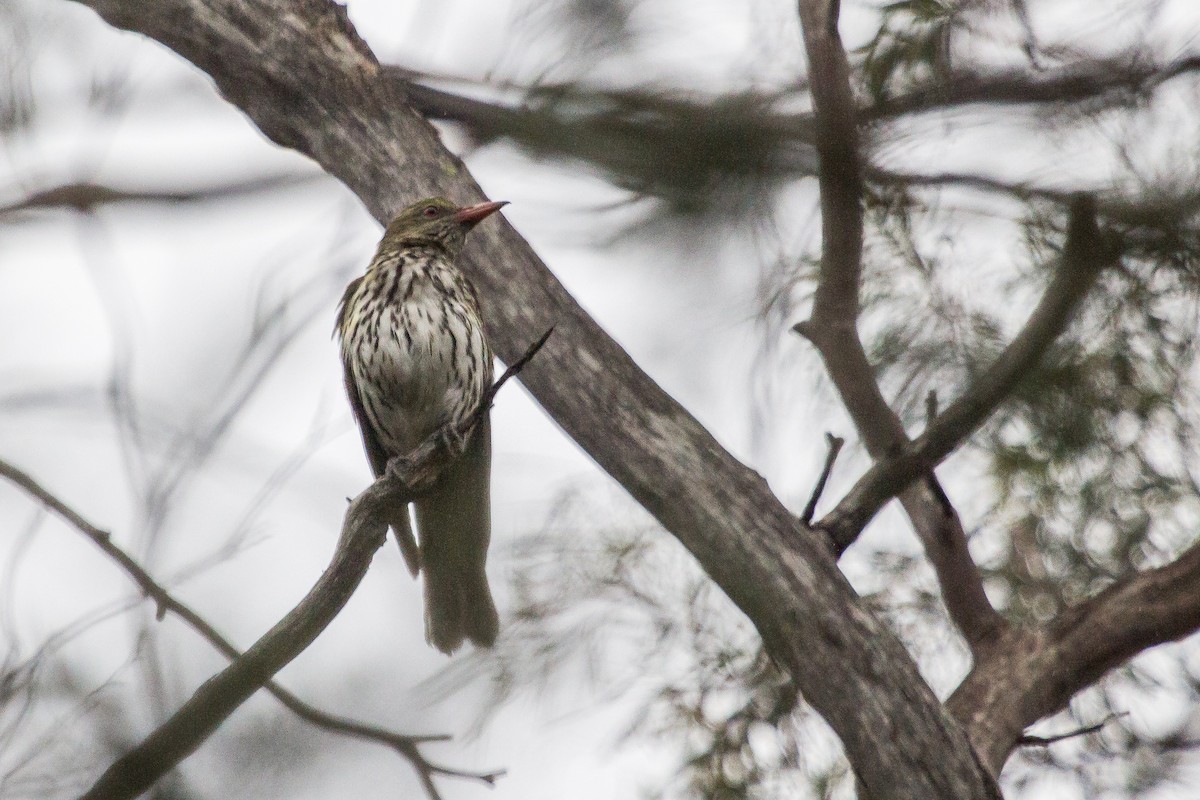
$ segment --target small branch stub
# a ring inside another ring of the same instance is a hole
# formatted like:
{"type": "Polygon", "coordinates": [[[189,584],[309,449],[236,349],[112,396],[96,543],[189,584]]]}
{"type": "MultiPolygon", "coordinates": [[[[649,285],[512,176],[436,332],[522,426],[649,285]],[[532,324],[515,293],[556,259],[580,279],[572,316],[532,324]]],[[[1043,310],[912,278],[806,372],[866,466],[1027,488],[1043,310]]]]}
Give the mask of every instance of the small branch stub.
{"type": "Polygon", "coordinates": [[[815,486],[811,496],[802,513],[801,520],[805,526],[810,526],[818,503],[823,493],[835,462],[845,442],[844,439],[827,432],[825,435],[828,449],[822,472],[815,486]]]}

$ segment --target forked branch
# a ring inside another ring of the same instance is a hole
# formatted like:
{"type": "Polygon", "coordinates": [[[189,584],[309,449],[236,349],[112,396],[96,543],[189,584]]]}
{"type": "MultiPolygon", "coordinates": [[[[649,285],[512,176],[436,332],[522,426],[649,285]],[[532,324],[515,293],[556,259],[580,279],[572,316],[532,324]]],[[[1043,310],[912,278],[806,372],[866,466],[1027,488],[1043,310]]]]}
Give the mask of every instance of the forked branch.
{"type": "Polygon", "coordinates": [[[1075,311],[1111,257],[1103,243],[1097,223],[1094,198],[1079,194],[1072,203],[1062,262],[1038,305],[1020,332],[974,385],[939,415],[918,439],[904,442],[868,471],[819,526],[830,534],[840,552],[850,545],[883,505],[923,475],[930,475],[934,467],[979,428],[1045,354],[1072,319],[1075,311]]]}
{"type": "MultiPolygon", "coordinates": [[[[847,57],[836,30],[838,3],[813,1],[800,3],[817,121],[817,146],[821,156],[820,189],[822,222],[822,251],[820,275],[811,318],[793,329],[813,342],[870,455],[878,461],[909,440],[900,420],[883,397],[857,332],[863,232],[862,192],[863,174],[847,57]]],[[[905,491],[900,499],[934,566],[948,612],[974,652],[981,643],[991,640],[1004,622],[985,597],[979,572],[969,554],[962,524],[935,476],[929,472],[929,480],[905,491]]],[[[834,537],[835,550],[838,555],[846,548],[834,537]]]]}

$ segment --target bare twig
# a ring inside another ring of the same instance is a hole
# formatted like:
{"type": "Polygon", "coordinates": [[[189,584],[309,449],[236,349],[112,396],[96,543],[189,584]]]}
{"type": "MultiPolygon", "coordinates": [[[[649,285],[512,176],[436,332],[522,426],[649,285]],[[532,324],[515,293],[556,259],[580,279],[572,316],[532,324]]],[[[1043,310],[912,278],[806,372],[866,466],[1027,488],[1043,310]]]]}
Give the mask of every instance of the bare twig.
{"type": "Polygon", "coordinates": [[[827,432],[826,439],[828,450],[824,466],[810,498],[803,511],[800,518],[804,525],[809,526],[815,513],[816,507],[822,495],[833,468],[835,462],[845,442],[843,438],[835,436],[827,432]]]}
{"type": "MultiPolygon", "coordinates": [[[[196,749],[246,699],[269,682],[272,676],[309,646],[340,611],[363,578],[375,551],[384,543],[389,515],[429,489],[444,470],[461,452],[499,387],[524,367],[551,334],[548,330],[485,394],[478,410],[451,430],[437,429],[407,456],[391,458],[384,474],[350,503],[332,562],[303,600],[252,647],[236,657],[226,669],[204,683],[182,707],[135,748],[117,760],[83,796],[84,800],[113,800],[136,797],[196,749]]],[[[339,732],[384,741],[402,752],[414,750],[417,742],[374,729],[347,720],[324,718],[339,732]]],[[[142,571],[141,588],[163,608],[169,596],[142,571]]],[[[493,782],[499,773],[469,773],[438,767],[437,773],[493,782]]],[[[437,796],[432,767],[417,770],[427,791],[437,796]]],[[[108,551],[131,575],[132,560],[108,551]]],[[[72,522],[86,523],[73,514],[72,522]]]]}
{"type": "MultiPolygon", "coordinates": [[[[110,534],[93,525],[27,474],[10,463],[0,459],[0,475],[20,487],[92,541],[105,555],[118,564],[156,606],[156,617],[161,620],[168,611],[180,618],[223,655],[233,661],[243,654],[192,608],[179,600],[151,576],[124,550],[112,542],[110,534]]],[[[394,750],[410,762],[433,799],[440,797],[431,781],[433,776],[440,775],[473,779],[492,784],[504,771],[466,772],[432,762],[421,753],[419,747],[422,743],[450,740],[448,735],[416,735],[404,734],[324,712],[301,699],[272,679],[263,687],[296,715],[316,726],[332,732],[381,744],[394,750]]]]}
{"type": "Polygon", "coordinates": [[[926,475],[980,426],[1037,363],[1069,323],[1081,301],[1111,258],[1102,242],[1093,198],[1082,194],[1073,202],[1061,266],[1025,326],[977,382],[939,415],[918,439],[904,443],[875,464],[819,525],[831,534],[839,552],[849,546],[882,506],[920,476],[926,475]]]}
{"type": "Polygon", "coordinates": [[[1113,712],[1097,723],[1061,734],[1045,737],[1030,735],[1022,735],[1017,742],[1017,746],[1047,746],[1061,741],[1086,735],[1097,732],[1110,722],[1128,715],[1128,712],[1113,712]]]}

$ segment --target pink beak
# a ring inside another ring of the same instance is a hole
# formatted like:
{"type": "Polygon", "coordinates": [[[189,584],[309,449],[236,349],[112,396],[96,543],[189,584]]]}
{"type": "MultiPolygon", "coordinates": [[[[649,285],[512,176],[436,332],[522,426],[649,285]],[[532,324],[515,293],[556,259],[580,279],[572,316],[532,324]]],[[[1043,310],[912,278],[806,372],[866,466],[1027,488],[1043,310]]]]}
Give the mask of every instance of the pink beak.
{"type": "Polygon", "coordinates": [[[452,218],[457,222],[468,227],[472,227],[479,222],[497,211],[509,202],[507,201],[495,201],[482,203],[461,208],[454,213],[452,218]]]}

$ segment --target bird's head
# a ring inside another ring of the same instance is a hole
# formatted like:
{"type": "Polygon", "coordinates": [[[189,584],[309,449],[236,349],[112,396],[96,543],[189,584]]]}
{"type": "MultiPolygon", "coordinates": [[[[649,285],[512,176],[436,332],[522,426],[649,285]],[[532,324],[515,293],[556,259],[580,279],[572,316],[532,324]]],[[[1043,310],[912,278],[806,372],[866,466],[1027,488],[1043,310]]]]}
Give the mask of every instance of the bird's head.
{"type": "Polygon", "coordinates": [[[433,245],[445,248],[452,256],[456,256],[464,243],[466,234],[479,222],[505,205],[507,201],[487,202],[460,208],[445,198],[437,197],[422,200],[402,210],[388,225],[383,238],[383,245],[398,247],[417,245],[433,245]]]}

